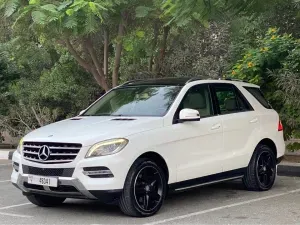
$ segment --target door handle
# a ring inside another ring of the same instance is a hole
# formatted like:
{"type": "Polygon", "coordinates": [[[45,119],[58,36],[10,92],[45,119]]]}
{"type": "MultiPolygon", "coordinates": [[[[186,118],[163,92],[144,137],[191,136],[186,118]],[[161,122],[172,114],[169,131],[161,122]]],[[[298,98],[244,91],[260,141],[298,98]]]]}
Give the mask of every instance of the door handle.
{"type": "Polygon", "coordinates": [[[216,124],[212,126],[211,129],[211,130],[215,130],[220,128],[221,126],[221,124],[216,124]]]}
{"type": "Polygon", "coordinates": [[[256,118],[252,119],[251,121],[248,122],[253,123],[254,123],[258,122],[258,118],[256,118]]]}

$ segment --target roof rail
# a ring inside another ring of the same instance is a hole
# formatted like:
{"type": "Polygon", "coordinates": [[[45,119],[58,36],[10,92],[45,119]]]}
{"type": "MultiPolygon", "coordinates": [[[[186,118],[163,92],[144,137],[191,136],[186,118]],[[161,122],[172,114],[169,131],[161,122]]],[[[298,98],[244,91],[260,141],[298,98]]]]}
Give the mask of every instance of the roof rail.
{"type": "Polygon", "coordinates": [[[136,80],[132,80],[125,82],[122,84],[116,87],[119,87],[127,85],[141,80],[142,79],[138,79],[136,80]]]}
{"type": "Polygon", "coordinates": [[[124,86],[132,82],[133,80],[129,81],[127,81],[123,83],[120,85],[118,86],[124,86]]]}
{"type": "Polygon", "coordinates": [[[124,86],[132,82],[133,81],[126,81],[128,82],[124,82],[124,83],[117,86],[111,89],[116,89],[120,87],[124,86]]]}
{"type": "Polygon", "coordinates": [[[196,77],[192,78],[187,81],[186,80],[186,84],[187,84],[194,81],[202,80],[204,79],[199,77],[196,77]]]}
{"type": "Polygon", "coordinates": [[[248,81],[244,80],[237,79],[233,78],[226,78],[223,80],[233,81],[237,81],[241,82],[250,83],[248,81]]]}

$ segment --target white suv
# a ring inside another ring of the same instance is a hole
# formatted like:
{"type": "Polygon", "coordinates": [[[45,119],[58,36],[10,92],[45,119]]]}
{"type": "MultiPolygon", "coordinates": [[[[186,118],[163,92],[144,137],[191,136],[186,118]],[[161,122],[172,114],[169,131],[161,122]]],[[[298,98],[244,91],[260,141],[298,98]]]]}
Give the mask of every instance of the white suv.
{"type": "Polygon", "coordinates": [[[258,86],[244,82],[228,80],[209,80],[178,78],[128,82],[110,91],[77,116],[35,130],[24,137],[13,157],[12,183],[20,189],[30,202],[39,206],[53,206],[61,204],[67,198],[80,198],[100,200],[109,203],[117,203],[125,214],[132,216],[150,216],[156,213],[162,205],[167,192],[184,190],[203,185],[233,179],[242,178],[247,190],[264,191],[270,189],[274,184],[277,165],[283,157],[285,148],[281,123],[278,115],[264,98],[258,86]]]}

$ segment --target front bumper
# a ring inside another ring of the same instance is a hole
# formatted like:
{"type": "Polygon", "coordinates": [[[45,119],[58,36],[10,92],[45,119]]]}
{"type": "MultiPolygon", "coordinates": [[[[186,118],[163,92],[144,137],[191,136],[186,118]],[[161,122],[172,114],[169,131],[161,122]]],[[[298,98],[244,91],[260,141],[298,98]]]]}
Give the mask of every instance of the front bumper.
{"type": "Polygon", "coordinates": [[[94,196],[87,190],[85,188],[78,179],[73,178],[59,177],[58,180],[58,188],[53,188],[45,186],[41,186],[28,184],[28,175],[26,174],[22,174],[24,175],[19,174],[17,179],[17,183],[12,183],[24,192],[22,193],[37,193],[47,195],[57,196],[62,197],[77,198],[98,199],[94,196]]]}
{"type": "MultiPolygon", "coordinates": [[[[28,174],[17,174],[18,177],[16,183],[13,182],[13,185],[20,189],[23,193],[25,195],[38,194],[57,197],[71,198],[84,199],[99,200],[106,203],[112,203],[118,200],[120,196],[122,191],[121,189],[109,190],[87,190],[84,186],[78,179],[74,178],[58,177],[58,187],[56,188],[51,187],[28,184],[28,174]]],[[[17,173],[15,170],[13,173],[17,173]]]]}
{"type": "Polygon", "coordinates": [[[24,195],[37,194],[68,198],[91,199],[99,200],[107,203],[111,203],[118,199],[122,191],[128,170],[120,168],[120,164],[123,164],[126,169],[127,165],[121,160],[125,157],[103,157],[87,159],[78,157],[75,162],[62,164],[42,164],[28,161],[21,157],[19,153],[15,152],[13,156],[12,162],[18,164],[18,171],[14,168],[11,176],[11,180],[14,185],[22,191],[24,195]],[[58,187],[52,187],[28,184],[28,174],[34,174],[32,175],[55,177],[58,179],[58,187]],[[93,178],[84,174],[84,168],[89,167],[95,167],[99,166],[107,166],[112,172],[115,177],[101,178],[93,178]],[[36,168],[43,172],[53,169],[63,170],[64,172],[60,174],[35,174],[27,170],[28,167],[36,168]]]}

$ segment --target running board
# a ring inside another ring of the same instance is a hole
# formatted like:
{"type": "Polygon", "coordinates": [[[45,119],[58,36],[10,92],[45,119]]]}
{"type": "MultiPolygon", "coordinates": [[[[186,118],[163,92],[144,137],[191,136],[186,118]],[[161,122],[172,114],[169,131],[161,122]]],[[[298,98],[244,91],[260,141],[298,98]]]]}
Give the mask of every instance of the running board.
{"type": "Polygon", "coordinates": [[[220,173],[202,177],[184,181],[179,182],[175,183],[169,184],[169,189],[176,192],[190,189],[198,187],[207,185],[221,182],[231,180],[238,179],[243,177],[245,173],[247,168],[246,167],[240,169],[228,171],[220,173]]]}

